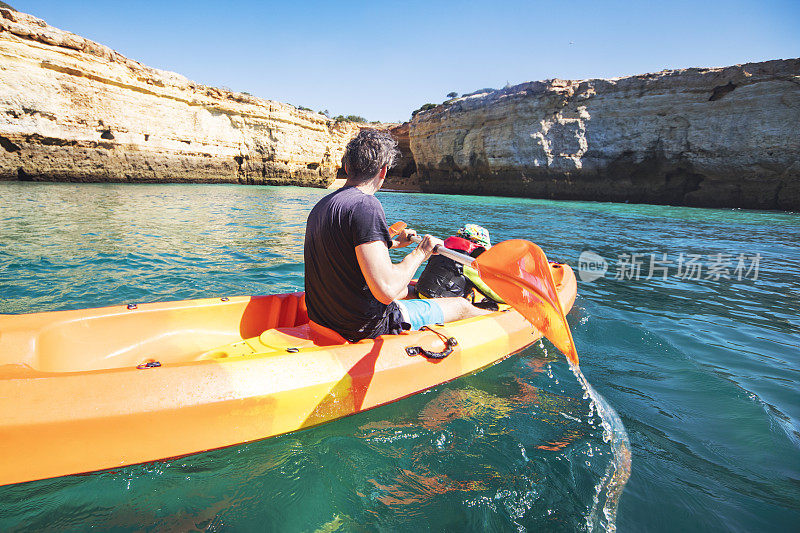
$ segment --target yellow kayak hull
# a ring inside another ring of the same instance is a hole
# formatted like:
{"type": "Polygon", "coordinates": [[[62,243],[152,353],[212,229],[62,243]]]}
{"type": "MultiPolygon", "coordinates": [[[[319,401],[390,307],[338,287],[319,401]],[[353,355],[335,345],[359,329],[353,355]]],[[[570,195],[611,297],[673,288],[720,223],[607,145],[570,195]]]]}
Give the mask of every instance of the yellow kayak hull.
{"type": "MultiPolygon", "coordinates": [[[[339,343],[318,334],[309,325],[302,292],[278,295],[197,300],[18,315],[0,315],[0,473],[0,485],[100,470],[205,451],[294,431],[389,403],[477,370],[528,347],[542,337],[518,312],[508,308],[480,317],[434,326],[432,331],[415,331],[352,343],[339,343]],[[445,347],[443,340],[452,337],[458,342],[451,354],[440,361],[409,354],[405,348],[418,346],[438,353],[445,347]]],[[[570,310],[576,296],[576,278],[568,265],[552,265],[564,311],[570,310]]]]}

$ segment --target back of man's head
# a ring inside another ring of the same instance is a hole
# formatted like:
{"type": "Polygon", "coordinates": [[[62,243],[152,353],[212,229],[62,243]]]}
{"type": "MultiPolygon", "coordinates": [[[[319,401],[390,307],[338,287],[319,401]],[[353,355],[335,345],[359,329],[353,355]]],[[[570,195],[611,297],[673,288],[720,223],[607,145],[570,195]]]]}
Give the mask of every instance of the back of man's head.
{"type": "Polygon", "coordinates": [[[347,145],[342,161],[347,173],[348,178],[360,182],[371,180],[384,166],[391,168],[399,154],[396,140],[386,131],[371,129],[363,129],[347,145]]]}

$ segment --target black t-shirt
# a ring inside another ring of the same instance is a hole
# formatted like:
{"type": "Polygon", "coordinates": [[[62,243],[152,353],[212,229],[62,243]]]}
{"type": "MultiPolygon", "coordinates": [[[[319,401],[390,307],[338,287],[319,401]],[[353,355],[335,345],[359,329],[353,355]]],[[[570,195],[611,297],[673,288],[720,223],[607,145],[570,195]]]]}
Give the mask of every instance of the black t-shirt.
{"type": "Polygon", "coordinates": [[[369,288],[358,263],[355,252],[356,246],[375,241],[384,241],[389,248],[392,242],[388,229],[383,208],[378,199],[353,187],[345,187],[328,195],[318,202],[308,217],[305,239],[305,285],[308,313],[311,320],[336,331],[351,342],[384,334],[397,333],[402,330],[401,317],[397,304],[393,302],[387,306],[375,298],[369,288]]]}

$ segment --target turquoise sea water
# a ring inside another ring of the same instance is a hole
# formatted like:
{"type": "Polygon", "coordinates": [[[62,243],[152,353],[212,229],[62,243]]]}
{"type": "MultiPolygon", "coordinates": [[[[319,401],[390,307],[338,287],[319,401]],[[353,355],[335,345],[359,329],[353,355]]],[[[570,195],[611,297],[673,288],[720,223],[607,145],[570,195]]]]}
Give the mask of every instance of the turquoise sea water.
{"type": "MultiPolygon", "coordinates": [[[[380,192],[389,222],[402,219],[417,229],[446,237],[465,221],[488,227],[495,241],[521,237],[539,243],[551,259],[578,265],[581,252],[592,251],[609,263],[604,277],[579,284],[579,299],[569,316],[585,376],[619,413],[631,439],[632,474],[620,501],[616,522],[618,531],[790,531],[800,522],[800,218],[798,214],[597,203],[390,193],[380,192]],[[650,253],[657,261],[650,277],[650,253]],[[626,265],[640,263],[639,275],[626,265]]],[[[149,463],[106,472],[0,487],[0,530],[394,531],[399,530],[571,531],[607,527],[595,500],[612,456],[598,419],[562,356],[546,342],[479,372],[396,403],[298,433],[174,460],[149,463]]],[[[216,296],[283,292],[303,288],[302,241],[306,214],[325,191],[287,187],[182,185],[39,184],[0,182],[0,313],[18,313],[216,296]]]]}

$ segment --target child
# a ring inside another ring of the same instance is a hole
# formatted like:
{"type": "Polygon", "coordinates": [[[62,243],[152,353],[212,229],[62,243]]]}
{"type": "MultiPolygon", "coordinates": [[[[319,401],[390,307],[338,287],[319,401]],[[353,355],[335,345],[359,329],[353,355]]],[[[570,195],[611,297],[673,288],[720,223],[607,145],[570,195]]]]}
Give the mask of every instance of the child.
{"type": "MultiPolygon", "coordinates": [[[[497,309],[496,301],[502,304],[503,300],[481,281],[475,269],[461,264],[441,255],[434,255],[429,260],[416,285],[417,292],[421,298],[450,297],[454,296],[467,298],[480,308],[497,309]],[[474,288],[484,296],[484,300],[476,304],[474,288]]],[[[457,235],[447,238],[444,242],[445,247],[464,253],[473,257],[477,257],[491,246],[489,234],[485,228],[474,224],[467,224],[458,230],[457,235]]]]}

